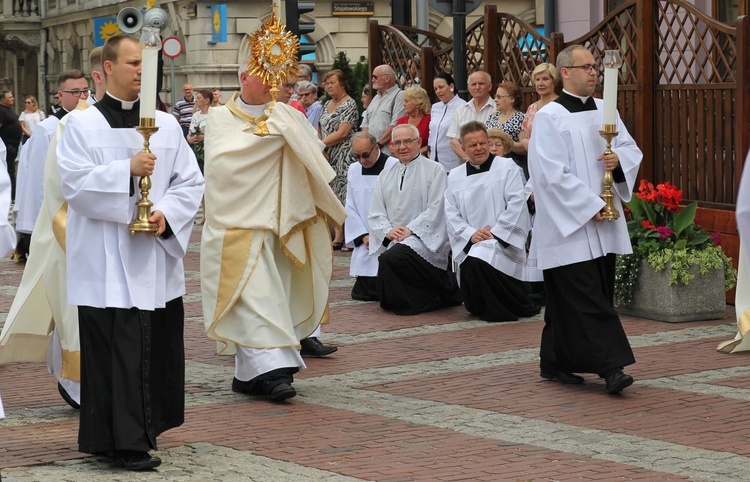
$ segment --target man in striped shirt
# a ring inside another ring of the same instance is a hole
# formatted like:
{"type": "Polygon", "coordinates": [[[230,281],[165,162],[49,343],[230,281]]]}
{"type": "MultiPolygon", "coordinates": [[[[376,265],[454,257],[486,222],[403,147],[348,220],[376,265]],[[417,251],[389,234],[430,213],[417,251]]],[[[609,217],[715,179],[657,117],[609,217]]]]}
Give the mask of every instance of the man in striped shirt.
{"type": "Polygon", "coordinates": [[[187,135],[193,113],[195,101],[191,84],[184,84],[183,87],[184,98],[176,102],[173,108],[173,114],[178,121],[182,129],[185,138],[187,135]]]}

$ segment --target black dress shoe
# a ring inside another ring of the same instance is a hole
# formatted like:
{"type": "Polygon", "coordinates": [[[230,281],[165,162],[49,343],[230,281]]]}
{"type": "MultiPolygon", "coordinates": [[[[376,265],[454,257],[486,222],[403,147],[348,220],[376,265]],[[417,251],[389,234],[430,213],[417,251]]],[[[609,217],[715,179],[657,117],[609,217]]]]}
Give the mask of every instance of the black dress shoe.
{"type": "Polygon", "coordinates": [[[234,392],[246,394],[251,395],[257,395],[261,394],[256,388],[256,384],[251,381],[242,381],[234,377],[232,383],[232,391],[234,392]]]}
{"type": "Polygon", "coordinates": [[[332,345],[325,345],[315,337],[309,337],[300,341],[301,347],[301,357],[311,357],[320,358],[331,354],[337,351],[339,347],[332,345]]]}
{"type": "Polygon", "coordinates": [[[566,384],[580,384],[584,383],[584,378],[573,373],[549,371],[545,370],[540,370],[540,376],[545,379],[550,380],[554,380],[559,381],[566,384]]]}
{"type": "Polygon", "coordinates": [[[296,391],[290,384],[285,382],[282,382],[277,384],[270,388],[268,395],[270,401],[279,402],[296,396],[296,391]]]}
{"type": "Polygon", "coordinates": [[[80,405],[74,400],[72,398],[60,383],[58,381],[58,391],[63,399],[73,408],[76,409],[80,409],[80,405]]]}
{"type": "Polygon", "coordinates": [[[631,376],[626,374],[620,369],[612,369],[605,375],[606,389],[607,393],[612,395],[620,392],[631,385],[634,380],[631,376]]]}
{"type": "Polygon", "coordinates": [[[147,452],[124,450],[118,452],[117,463],[126,470],[135,471],[140,471],[152,469],[158,467],[161,463],[161,459],[157,457],[152,456],[147,452]]]}

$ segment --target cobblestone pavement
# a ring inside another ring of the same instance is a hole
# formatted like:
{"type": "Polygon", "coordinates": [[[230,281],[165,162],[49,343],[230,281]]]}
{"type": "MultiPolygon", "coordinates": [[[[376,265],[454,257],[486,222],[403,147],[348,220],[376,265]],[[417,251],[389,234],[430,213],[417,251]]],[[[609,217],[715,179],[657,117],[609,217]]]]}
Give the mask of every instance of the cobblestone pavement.
{"type": "MultiPolygon", "coordinates": [[[[232,393],[233,359],[215,355],[215,344],[205,339],[199,294],[198,255],[200,232],[195,230],[187,259],[186,340],[187,364],[185,425],[161,435],[159,442],[163,465],[151,473],[126,473],[76,451],[78,415],[59,398],[54,380],[39,363],[0,366],[0,390],[8,418],[0,422],[0,474],[3,481],[184,481],[188,480],[269,481],[390,481],[675,480],[736,481],[750,478],[750,375],[749,356],[716,353],[716,344],[734,336],[734,313],[730,306],[724,320],[674,324],[622,317],[639,363],[628,369],[637,382],[618,397],[606,395],[603,381],[588,374],[585,385],[565,386],[538,377],[538,350],[542,315],[513,323],[491,324],[475,320],[461,306],[411,318],[384,313],[376,304],[351,301],[347,254],[337,252],[330,299],[332,323],[324,328],[323,341],[341,346],[331,358],[307,360],[308,368],[296,377],[297,397],[281,405],[232,393]]],[[[4,259],[0,263],[0,312],[7,313],[23,268],[4,259]]]]}

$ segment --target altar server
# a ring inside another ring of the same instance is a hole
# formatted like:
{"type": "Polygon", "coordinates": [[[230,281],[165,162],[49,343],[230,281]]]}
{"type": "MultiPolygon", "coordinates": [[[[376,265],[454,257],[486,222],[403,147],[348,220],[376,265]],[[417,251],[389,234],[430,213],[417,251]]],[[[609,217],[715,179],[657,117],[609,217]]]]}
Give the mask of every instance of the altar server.
{"type": "Polygon", "coordinates": [[[461,144],[469,159],[467,163],[451,170],[445,194],[445,211],[453,258],[459,266],[458,273],[465,306],[468,311],[486,321],[493,322],[512,321],[538,313],[541,309],[531,301],[522,281],[525,269],[525,246],[530,228],[530,220],[524,197],[523,172],[512,159],[490,154],[487,128],[481,123],[472,120],[460,128],[461,144]]]}
{"type": "Polygon", "coordinates": [[[450,245],[447,236],[444,209],[444,197],[447,177],[441,165],[419,154],[421,142],[417,128],[409,124],[395,126],[392,132],[391,146],[399,161],[381,173],[374,191],[367,222],[370,229],[370,254],[380,256],[377,279],[378,293],[381,307],[400,315],[412,315],[462,303],[454,274],[448,271],[450,245]]]}
{"type": "Polygon", "coordinates": [[[81,418],[79,430],[79,450],[86,453],[111,455],[127,470],[144,470],[158,466],[162,461],[147,452],[157,448],[156,437],[165,430],[181,425],[184,418],[184,351],[183,334],[184,314],[182,296],[185,292],[183,260],[203,190],[203,180],[194,157],[175,118],[157,110],[154,116],[158,130],[150,139],[150,152],[143,152],[143,136],[134,129],[139,123],[139,100],[142,52],[139,40],[126,36],[110,38],[103,49],[103,69],[107,78],[107,94],[94,106],[69,118],[57,150],[63,194],[69,204],[66,230],[68,303],[78,306],[81,349],[81,418]],[[154,203],[148,220],[158,226],[155,234],[130,235],[129,224],[134,215],[140,177],[151,175],[150,200],[154,203]]]}
{"type": "Polygon", "coordinates": [[[378,267],[378,260],[376,256],[371,256],[369,251],[370,237],[367,219],[373,192],[378,180],[378,175],[385,169],[399,161],[381,151],[374,136],[361,132],[354,135],[352,139],[352,152],[359,162],[351,164],[348,169],[346,202],[347,220],[345,227],[345,239],[347,247],[353,250],[350,262],[350,275],[357,279],[351,293],[352,299],[364,301],[378,301],[376,280],[378,267]]]}
{"type": "Polygon", "coordinates": [[[591,97],[597,83],[599,72],[593,56],[584,46],[574,45],[563,50],[557,58],[558,69],[563,82],[563,94],[537,112],[529,150],[530,179],[533,183],[536,209],[534,240],[538,249],[538,265],[543,271],[547,302],[540,352],[541,377],[567,383],[583,383],[584,379],[573,372],[595,373],[605,379],[607,392],[615,395],[634,382],[622,369],[636,361],[619,318],[613,307],[615,255],[632,253],[625,217],[610,222],[602,218],[607,206],[600,196],[605,169],[613,172],[616,209],[623,212],[619,198],[628,201],[631,197],[642,154],[620,119],[616,123],[618,134],[612,141],[612,153],[605,156],[605,140],[599,135],[603,122],[603,102],[591,97]]]}

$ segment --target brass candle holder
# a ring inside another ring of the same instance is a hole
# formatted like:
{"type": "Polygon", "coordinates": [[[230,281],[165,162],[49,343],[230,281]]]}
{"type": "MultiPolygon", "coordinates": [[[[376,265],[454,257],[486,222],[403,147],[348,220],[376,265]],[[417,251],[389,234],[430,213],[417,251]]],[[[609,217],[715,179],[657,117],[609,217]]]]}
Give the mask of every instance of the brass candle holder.
{"type": "MultiPolygon", "coordinates": [[[[620,214],[613,202],[615,194],[612,188],[614,181],[612,173],[613,172],[605,170],[603,182],[603,189],[601,197],[606,203],[606,209],[602,216],[605,219],[610,222],[619,218],[620,214]]],[[[611,142],[613,138],[617,136],[619,132],[616,129],[616,125],[612,124],[604,124],[602,129],[598,132],[606,140],[606,148],[603,155],[611,154],[613,152],[611,149],[611,142]]]]}
{"type": "MultiPolygon", "coordinates": [[[[142,176],[139,182],[139,187],[141,195],[140,199],[136,203],[136,212],[133,220],[129,225],[130,234],[133,235],[140,232],[146,232],[155,234],[159,231],[157,224],[149,222],[151,211],[153,204],[147,197],[152,185],[150,176],[142,176]]],[[[136,130],[144,137],[143,152],[150,152],[150,137],[157,132],[159,128],[155,124],[155,118],[144,118],[142,117],[136,130]]]]}

